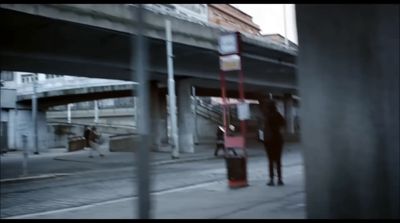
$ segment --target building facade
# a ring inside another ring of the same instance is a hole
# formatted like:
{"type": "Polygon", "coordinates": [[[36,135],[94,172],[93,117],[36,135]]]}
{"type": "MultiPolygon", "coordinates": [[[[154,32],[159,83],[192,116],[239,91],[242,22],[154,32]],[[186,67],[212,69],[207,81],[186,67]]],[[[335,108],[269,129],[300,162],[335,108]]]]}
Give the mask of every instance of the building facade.
{"type": "Polygon", "coordinates": [[[229,29],[258,36],[261,35],[259,26],[252,21],[252,17],[249,15],[229,4],[208,4],[208,23],[216,25],[229,29]]]}
{"type": "Polygon", "coordinates": [[[145,8],[149,10],[153,11],[157,13],[166,14],[176,17],[180,19],[186,20],[194,22],[208,23],[208,5],[206,4],[145,4],[145,8]]]}
{"type": "Polygon", "coordinates": [[[163,14],[167,14],[176,17],[180,19],[187,20],[193,22],[198,22],[206,24],[211,24],[223,27],[227,29],[231,29],[237,31],[254,35],[261,35],[259,26],[252,21],[252,17],[249,15],[229,4],[145,4],[145,8],[154,12],[163,14]]]}
{"type": "MultiPolygon", "coordinates": [[[[5,71],[0,71],[1,86],[0,115],[0,152],[17,149],[20,150],[28,145],[28,150],[33,150],[33,130],[32,108],[18,103],[17,98],[18,95],[32,94],[34,83],[36,80],[37,92],[50,91],[59,88],[77,88],[94,85],[106,80],[62,75],[23,72],[5,71]]],[[[52,143],[52,130],[48,124],[49,120],[65,122],[69,122],[72,116],[74,122],[80,123],[81,122],[105,124],[123,124],[135,126],[136,122],[134,119],[135,101],[135,97],[122,97],[118,98],[103,99],[95,101],[86,101],[58,106],[51,107],[46,110],[42,110],[39,103],[37,115],[38,127],[38,144],[41,151],[51,147],[52,143]],[[99,110],[96,121],[95,110],[99,110]],[[50,116],[49,113],[55,113],[50,116]]]]}

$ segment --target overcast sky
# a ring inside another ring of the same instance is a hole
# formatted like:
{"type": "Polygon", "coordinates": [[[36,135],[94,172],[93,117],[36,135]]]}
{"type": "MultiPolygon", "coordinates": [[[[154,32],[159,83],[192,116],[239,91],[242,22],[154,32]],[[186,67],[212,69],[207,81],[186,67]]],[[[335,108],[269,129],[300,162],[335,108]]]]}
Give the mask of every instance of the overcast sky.
{"type": "MultiPolygon", "coordinates": [[[[283,4],[231,4],[253,17],[253,22],[259,25],[261,30],[261,34],[269,34],[278,33],[284,36],[284,16],[283,4]]],[[[298,43],[297,36],[297,31],[295,19],[295,9],[294,4],[286,4],[286,13],[287,21],[286,19],[287,29],[287,35],[288,39],[297,44],[298,43]]]]}

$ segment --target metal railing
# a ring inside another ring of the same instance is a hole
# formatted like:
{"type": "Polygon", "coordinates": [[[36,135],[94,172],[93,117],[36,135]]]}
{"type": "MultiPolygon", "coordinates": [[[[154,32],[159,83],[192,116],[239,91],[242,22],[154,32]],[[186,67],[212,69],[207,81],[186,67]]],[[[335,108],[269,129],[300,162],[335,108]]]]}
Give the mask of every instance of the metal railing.
{"type": "MultiPolygon", "coordinates": [[[[201,100],[196,100],[197,106],[197,114],[209,120],[210,120],[219,125],[223,125],[223,113],[222,108],[220,105],[214,106],[201,100]]],[[[236,126],[240,126],[240,121],[238,117],[236,109],[230,109],[229,118],[230,123],[236,126]]]]}

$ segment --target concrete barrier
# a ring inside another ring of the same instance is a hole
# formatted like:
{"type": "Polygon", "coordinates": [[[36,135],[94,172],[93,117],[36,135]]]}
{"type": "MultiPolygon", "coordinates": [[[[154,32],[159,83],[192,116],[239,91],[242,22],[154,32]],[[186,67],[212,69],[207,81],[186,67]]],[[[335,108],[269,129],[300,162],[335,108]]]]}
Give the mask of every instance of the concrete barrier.
{"type": "Polygon", "coordinates": [[[85,138],[81,136],[72,136],[74,137],[69,137],[68,146],[68,152],[71,152],[79,150],[83,150],[85,148],[86,142],[85,138]]]}
{"type": "Polygon", "coordinates": [[[133,134],[120,134],[122,135],[118,135],[110,136],[109,141],[109,148],[110,152],[135,152],[140,142],[140,138],[139,135],[133,134]]]}

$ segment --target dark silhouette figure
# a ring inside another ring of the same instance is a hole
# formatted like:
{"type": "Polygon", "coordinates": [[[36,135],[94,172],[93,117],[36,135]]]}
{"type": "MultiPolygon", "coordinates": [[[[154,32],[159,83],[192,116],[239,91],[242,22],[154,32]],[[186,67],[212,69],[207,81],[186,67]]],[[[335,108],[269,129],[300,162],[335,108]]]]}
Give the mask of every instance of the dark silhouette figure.
{"type": "Polygon", "coordinates": [[[221,149],[225,150],[224,143],[224,134],[223,130],[221,126],[218,126],[217,131],[217,137],[216,148],[214,154],[214,156],[217,156],[218,155],[218,151],[221,149]]]}
{"type": "Polygon", "coordinates": [[[269,172],[270,180],[267,185],[271,186],[275,185],[273,180],[274,176],[274,163],[276,166],[278,178],[278,185],[283,185],[281,167],[281,158],[283,147],[284,142],[283,137],[281,133],[281,128],[285,126],[286,123],[284,118],[282,116],[277,110],[275,102],[267,99],[262,99],[260,102],[262,112],[264,116],[264,147],[266,151],[268,157],[269,165],[269,172]]]}
{"type": "Polygon", "coordinates": [[[89,127],[87,126],[85,126],[84,129],[85,147],[90,147],[89,140],[89,136],[91,131],[89,127]]]}
{"type": "Polygon", "coordinates": [[[100,157],[104,157],[104,154],[102,154],[99,148],[99,146],[98,142],[101,135],[97,132],[97,128],[94,126],[90,129],[89,134],[89,143],[91,150],[90,148],[89,158],[93,158],[92,152],[93,153],[95,151],[99,153],[100,157]]]}

